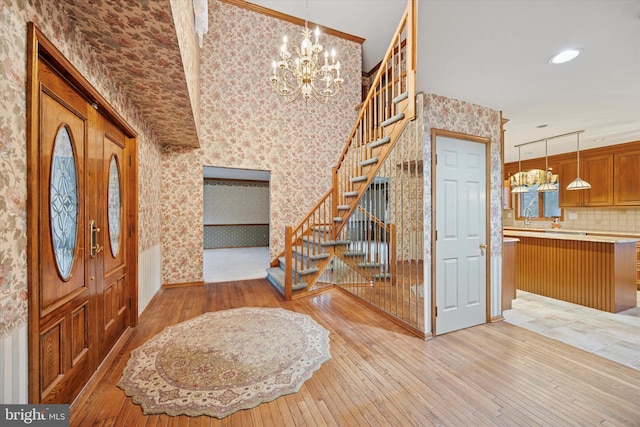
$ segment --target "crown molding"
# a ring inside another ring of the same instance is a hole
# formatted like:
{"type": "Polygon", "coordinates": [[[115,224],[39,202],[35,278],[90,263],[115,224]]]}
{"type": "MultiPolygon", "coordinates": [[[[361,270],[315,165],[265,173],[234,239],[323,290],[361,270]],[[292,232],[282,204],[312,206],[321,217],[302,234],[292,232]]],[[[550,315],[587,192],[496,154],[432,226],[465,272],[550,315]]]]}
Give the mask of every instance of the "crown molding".
{"type": "Polygon", "coordinates": [[[310,27],[319,26],[322,30],[324,34],[330,35],[360,44],[364,43],[365,39],[351,34],[346,33],[318,24],[290,15],[286,14],[258,5],[242,0],[219,0],[220,2],[236,6],[248,10],[268,16],[297,25],[304,27],[306,21],[310,27]]]}

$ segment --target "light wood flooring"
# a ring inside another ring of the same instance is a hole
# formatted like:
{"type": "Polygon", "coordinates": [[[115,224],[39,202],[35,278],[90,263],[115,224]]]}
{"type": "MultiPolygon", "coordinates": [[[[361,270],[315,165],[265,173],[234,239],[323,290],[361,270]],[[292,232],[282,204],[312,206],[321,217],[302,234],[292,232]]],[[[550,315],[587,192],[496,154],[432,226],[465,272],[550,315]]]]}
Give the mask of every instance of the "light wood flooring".
{"type": "Polygon", "coordinates": [[[352,297],[337,289],[312,297],[285,303],[266,279],[259,279],[161,290],[143,314],[138,326],[130,330],[71,408],[71,426],[321,426],[418,426],[543,425],[558,426],[581,425],[640,425],[640,372],[633,369],[505,322],[484,325],[444,335],[425,341],[413,336],[394,323],[361,304],[352,297]],[[244,306],[280,307],[308,314],[330,331],[332,359],[322,365],[297,393],[281,397],[252,409],[240,411],[221,420],[215,418],[159,415],[145,416],[140,408],[116,386],[131,351],[167,326],[186,320],[205,312],[234,308],[244,306]]]}

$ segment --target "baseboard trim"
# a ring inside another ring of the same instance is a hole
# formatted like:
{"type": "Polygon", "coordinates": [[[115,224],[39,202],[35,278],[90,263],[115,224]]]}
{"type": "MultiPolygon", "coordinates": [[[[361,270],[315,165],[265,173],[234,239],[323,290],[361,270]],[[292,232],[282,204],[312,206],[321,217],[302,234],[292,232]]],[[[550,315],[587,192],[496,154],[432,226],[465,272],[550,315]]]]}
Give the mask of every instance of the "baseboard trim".
{"type": "Polygon", "coordinates": [[[123,333],[119,338],[88,381],[70,405],[69,414],[69,420],[72,426],[77,423],[77,418],[81,415],[78,411],[89,399],[96,390],[99,383],[106,375],[112,373],[111,367],[118,357],[129,357],[129,355],[120,355],[121,351],[131,337],[133,332],[133,327],[127,327],[123,333]]]}
{"type": "Polygon", "coordinates": [[[504,317],[501,313],[501,315],[491,317],[490,319],[490,323],[498,322],[500,321],[504,321],[504,317]]]}
{"type": "Polygon", "coordinates": [[[190,286],[203,286],[205,282],[203,281],[198,281],[194,282],[174,283],[168,283],[162,284],[162,288],[172,288],[190,286]]]}

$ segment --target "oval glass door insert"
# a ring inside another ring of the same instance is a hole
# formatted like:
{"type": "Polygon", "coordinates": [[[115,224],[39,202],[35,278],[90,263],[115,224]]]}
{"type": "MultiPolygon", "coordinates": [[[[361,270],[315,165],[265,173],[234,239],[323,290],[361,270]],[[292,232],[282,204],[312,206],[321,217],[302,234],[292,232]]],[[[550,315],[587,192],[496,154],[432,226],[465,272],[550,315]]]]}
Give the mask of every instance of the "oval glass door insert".
{"type": "Polygon", "coordinates": [[[111,157],[109,171],[108,196],[108,223],[111,251],[112,255],[115,259],[119,249],[119,243],[121,232],[121,205],[120,182],[120,177],[117,159],[115,155],[111,157]]]}
{"type": "Polygon", "coordinates": [[[57,133],[54,144],[51,168],[50,191],[50,216],[53,245],[57,268],[64,281],[70,279],[77,243],[78,217],[78,185],[76,173],[76,161],[68,129],[62,126],[57,133]]]}

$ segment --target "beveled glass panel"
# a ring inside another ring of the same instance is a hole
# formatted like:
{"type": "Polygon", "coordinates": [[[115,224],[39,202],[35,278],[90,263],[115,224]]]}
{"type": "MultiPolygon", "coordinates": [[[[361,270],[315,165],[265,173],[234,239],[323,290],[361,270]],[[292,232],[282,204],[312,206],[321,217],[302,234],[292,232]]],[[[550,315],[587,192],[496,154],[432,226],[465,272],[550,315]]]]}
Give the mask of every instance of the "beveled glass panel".
{"type": "Polygon", "coordinates": [[[111,158],[109,170],[108,195],[108,224],[111,250],[112,256],[115,258],[118,252],[121,232],[121,207],[120,176],[117,158],[115,155],[111,158]]]}
{"type": "Polygon", "coordinates": [[[51,168],[50,191],[50,219],[54,253],[58,270],[64,281],[70,278],[77,243],[78,219],[78,187],[75,156],[69,132],[66,127],[61,127],[57,133],[54,144],[51,168]]]}

